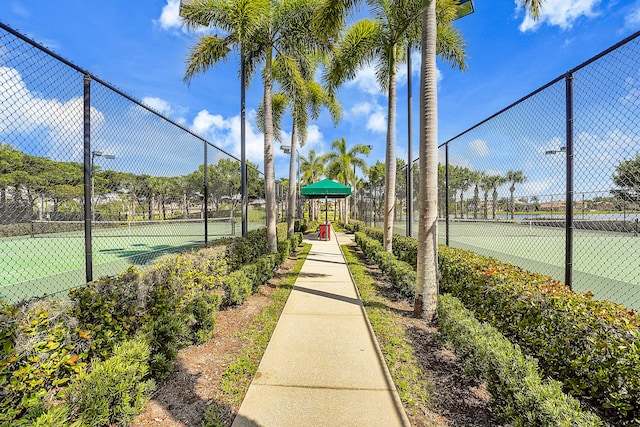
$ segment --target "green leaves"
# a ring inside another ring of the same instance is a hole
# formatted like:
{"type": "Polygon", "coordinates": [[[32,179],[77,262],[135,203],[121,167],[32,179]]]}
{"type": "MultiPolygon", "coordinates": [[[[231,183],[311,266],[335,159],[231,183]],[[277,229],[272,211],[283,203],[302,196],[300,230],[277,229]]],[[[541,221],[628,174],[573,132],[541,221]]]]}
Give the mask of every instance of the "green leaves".
{"type": "Polygon", "coordinates": [[[439,330],[453,346],[455,352],[463,361],[472,374],[486,380],[492,398],[491,403],[497,416],[503,421],[521,426],[533,425],[540,426],[602,426],[601,420],[593,414],[581,411],[579,402],[563,393],[559,382],[552,380],[543,380],[543,376],[538,372],[536,360],[523,354],[518,346],[514,345],[492,326],[480,323],[462,304],[457,298],[449,295],[442,295],[439,299],[438,310],[439,330]]]}

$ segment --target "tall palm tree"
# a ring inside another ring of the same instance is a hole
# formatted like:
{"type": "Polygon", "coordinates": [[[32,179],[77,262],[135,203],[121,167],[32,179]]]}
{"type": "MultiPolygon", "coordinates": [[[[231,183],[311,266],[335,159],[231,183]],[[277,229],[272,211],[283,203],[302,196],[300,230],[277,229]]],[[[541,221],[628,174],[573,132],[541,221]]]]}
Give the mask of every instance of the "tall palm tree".
{"type": "MultiPolygon", "coordinates": [[[[315,150],[310,150],[308,157],[300,156],[300,163],[301,181],[308,185],[318,181],[320,177],[324,175],[324,169],[325,171],[323,157],[317,156],[315,150]]],[[[313,199],[310,204],[310,220],[317,220],[317,200],[313,199]]]]}
{"type": "MultiPolygon", "coordinates": [[[[361,155],[368,156],[371,150],[371,146],[359,144],[354,145],[348,151],[346,140],[343,136],[340,140],[333,141],[331,147],[333,151],[329,152],[324,155],[324,161],[328,164],[326,168],[326,174],[330,179],[334,179],[348,186],[350,182],[354,182],[355,176],[354,169],[358,168],[365,174],[367,166],[361,155]]],[[[346,218],[346,209],[343,216],[346,218]]]]}
{"type": "Polygon", "coordinates": [[[215,64],[227,58],[229,52],[237,50],[240,57],[240,109],[241,167],[242,233],[246,233],[247,227],[248,182],[245,143],[245,91],[249,77],[246,72],[247,61],[245,57],[246,43],[250,40],[260,21],[268,10],[269,0],[193,0],[188,4],[181,3],[180,14],[187,27],[208,26],[220,31],[225,35],[201,37],[198,42],[191,50],[188,57],[187,68],[184,79],[188,83],[194,75],[205,71],[215,64]]]}
{"type": "MultiPolygon", "coordinates": [[[[422,16],[422,52],[420,100],[420,169],[421,173],[420,184],[420,219],[418,241],[416,296],[414,304],[414,314],[431,321],[435,316],[437,307],[438,289],[437,228],[437,157],[438,145],[437,126],[437,83],[436,58],[439,35],[437,30],[440,16],[436,14],[436,0],[424,0],[425,5],[422,16]]],[[[534,19],[538,17],[540,8],[544,0],[515,0],[518,4],[523,5],[534,19]]]]}
{"type": "Polygon", "coordinates": [[[284,104],[274,102],[274,129],[280,129],[280,119],[285,111],[280,111],[276,114],[276,108],[283,109],[288,106],[292,117],[292,125],[290,151],[288,201],[288,211],[287,215],[288,229],[288,238],[292,238],[294,233],[294,220],[297,203],[296,198],[296,186],[301,184],[296,182],[296,158],[298,141],[301,147],[306,143],[308,119],[318,119],[322,107],[326,107],[330,113],[336,126],[340,119],[342,112],[341,106],[334,93],[328,91],[315,80],[316,71],[323,59],[321,54],[317,52],[310,52],[300,58],[298,67],[290,67],[283,61],[274,61],[274,79],[280,84],[281,92],[277,94],[284,104]]]}
{"type": "Polygon", "coordinates": [[[526,177],[522,171],[515,171],[509,170],[506,174],[506,181],[511,183],[510,188],[510,206],[511,220],[515,220],[515,202],[514,198],[515,184],[522,183],[526,181],[526,177]]]}
{"type": "Polygon", "coordinates": [[[489,192],[492,188],[492,176],[485,173],[486,172],[481,172],[482,176],[480,184],[480,188],[482,189],[484,195],[483,200],[484,200],[483,219],[488,219],[488,196],[489,192]]]}
{"type": "Polygon", "coordinates": [[[479,196],[480,188],[483,182],[485,176],[484,172],[472,171],[470,176],[471,182],[474,187],[474,193],[472,201],[473,211],[473,219],[478,219],[478,208],[480,199],[479,196]]]}
{"type": "Polygon", "coordinates": [[[304,53],[321,47],[320,40],[312,33],[312,19],[320,5],[319,0],[280,1],[256,0],[195,0],[194,5],[186,7],[184,15],[188,21],[198,24],[206,23],[226,33],[226,36],[205,36],[200,38],[198,43],[190,52],[187,69],[187,77],[206,70],[214,64],[226,58],[233,47],[241,46],[241,61],[246,70],[246,78],[250,79],[262,63],[264,119],[264,164],[267,229],[267,243],[269,251],[273,253],[277,252],[276,219],[277,211],[275,188],[274,152],[273,147],[274,132],[272,104],[274,62],[280,62],[291,69],[294,74],[304,53]],[[189,9],[193,7],[194,16],[189,16],[189,9]],[[200,14],[194,14],[199,6],[202,10],[200,14]]]}
{"type": "MultiPolygon", "coordinates": [[[[326,73],[325,78],[331,88],[336,88],[346,80],[354,78],[359,68],[364,64],[375,63],[378,82],[388,96],[388,106],[386,152],[384,224],[383,230],[384,234],[383,244],[385,251],[392,252],[392,239],[395,210],[396,171],[397,169],[395,151],[396,139],[396,77],[398,65],[405,60],[404,46],[417,40],[420,32],[419,21],[421,0],[372,0],[368,2],[375,17],[360,20],[351,26],[339,41],[334,51],[333,59],[326,73]]],[[[465,69],[463,44],[459,32],[452,33],[450,37],[442,40],[440,48],[446,52],[442,57],[462,69],[465,69]]]]}
{"type": "Polygon", "coordinates": [[[458,181],[460,192],[460,205],[461,219],[464,219],[464,212],[465,208],[464,197],[464,193],[469,189],[472,184],[472,171],[467,168],[459,168],[459,181],[458,181]]]}
{"type": "Polygon", "coordinates": [[[492,191],[492,219],[496,220],[496,213],[498,202],[498,190],[497,192],[498,187],[502,185],[506,182],[506,178],[500,175],[492,175],[487,178],[487,184],[492,191]]]}

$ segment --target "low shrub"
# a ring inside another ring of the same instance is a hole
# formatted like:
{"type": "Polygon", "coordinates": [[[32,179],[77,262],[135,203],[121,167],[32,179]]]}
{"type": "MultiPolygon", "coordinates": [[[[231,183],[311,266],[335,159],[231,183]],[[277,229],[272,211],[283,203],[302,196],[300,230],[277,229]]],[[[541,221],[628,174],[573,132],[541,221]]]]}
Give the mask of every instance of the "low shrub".
{"type": "Polygon", "coordinates": [[[536,361],[529,356],[524,356],[519,347],[514,345],[492,326],[480,323],[462,304],[458,299],[449,295],[440,295],[438,306],[439,330],[452,345],[456,354],[460,357],[471,374],[485,380],[491,395],[491,402],[494,412],[501,422],[511,423],[515,426],[599,426],[603,423],[598,417],[582,410],[578,401],[563,393],[561,383],[553,380],[543,380],[538,370],[536,361]]]}
{"type": "Polygon", "coordinates": [[[520,268],[463,250],[440,247],[441,289],[457,296],[481,321],[487,321],[537,359],[545,373],[561,381],[567,391],[600,408],[606,416],[619,425],[638,425],[640,419],[640,316],[622,306],[606,301],[593,300],[590,294],[577,294],[547,276],[528,272],[520,268]]]}
{"type": "Polygon", "coordinates": [[[414,299],[415,291],[416,274],[413,268],[405,262],[399,260],[391,253],[384,251],[382,245],[379,241],[369,237],[364,232],[355,232],[356,243],[360,246],[366,257],[376,262],[383,272],[389,276],[394,287],[403,295],[409,299],[414,299]]]}
{"type": "Polygon", "coordinates": [[[11,425],[15,419],[20,418],[27,420],[26,425],[40,415],[44,409],[45,398],[52,399],[86,364],[89,342],[88,333],[80,328],[77,320],[69,314],[70,303],[66,301],[50,299],[33,302],[27,306],[13,307],[4,303],[0,304],[0,322],[2,342],[0,349],[0,425],[11,425]]]}
{"type": "MultiPolygon", "coordinates": [[[[241,269],[230,273],[223,281],[223,288],[225,292],[223,301],[225,306],[232,306],[241,304],[251,295],[254,281],[255,273],[251,276],[248,276],[245,271],[241,269]]],[[[251,267],[255,270],[255,266],[251,267]]]]}
{"type": "MultiPolygon", "coordinates": [[[[165,258],[144,273],[132,267],[116,277],[104,277],[86,286],[70,291],[70,301],[47,299],[20,306],[13,306],[0,302],[0,425],[56,425],[56,420],[69,419],[69,423],[59,421],[58,425],[71,425],[77,414],[57,407],[47,411],[44,403],[58,400],[62,391],[82,372],[87,369],[89,359],[93,368],[111,359],[115,348],[141,335],[150,352],[143,377],[163,378],[171,370],[178,350],[185,345],[203,342],[211,338],[215,324],[215,312],[223,305],[238,305],[274,274],[276,268],[302,240],[302,233],[296,233],[292,239],[286,240],[286,228],[278,225],[278,237],[285,242],[279,245],[280,252],[263,256],[260,261],[244,265],[229,274],[227,247],[213,243],[213,247],[165,258]]],[[[237,239],[224,239],[225,243],[244,248],[265,245],[261,250],[266,252],[266,228],[249,237],[252,243],[242,246],[237,239]]],[[[125,412],[134,407],[125,402],[122,407],[125,412]]],[[[255,253],[250,259],[257,260],[255,253]]],[[[102,396],[99,405],[104,403],[102,396]]]]}
{"type": "MultiPolygon", "coordinates": [[[[548,276],[529,272],[521,268],[464,250],[440,246],[438,258],[441,277],[440,284],[442,292],[449,292],[460,299],[481,321],[489,322],[512,341],[519,344],[526,353],[536,358],[545,374],[562,382],[564,390],[592,405],[613,422],[619,425],[640,425],[640,316],[620,305],[607,301],[593,299],[590,293],[578,294],[548,276]]],[[[406,251],[398,257],[407,260],[415,267],[416,262],[412,252],[417,253],[417,243],[408,240],[398,244],[405,237],[394,236],[394,254],[401,250],[406,251]]],[[[371,238],[381,240],[382,231],[368,227],[363,230],[371,238]]]]}
{"type": "MultiPolygon", "coordinates": [[[[268,253],[267,234],[266,226],[259,229],[247,232],[244,236],[233,239],[228,248],[227,258],[229,266],[233,270],[240,268],[241,266],[252,262],[259,257],[268,253]]],[[[283,234],[286,238],[286,227],[283,234]]]]}
{"type": "Polygon", "coordinates": [[[133,419],[144,407],[149,398],[150,393],[154,388],[154,382],[148,379],[150,350],[148,344],[141,339],[134,339],[115,346],[113,356],[104,361],[93,364],[90,372],[82,372],[71,385],[66,393],[65,401],[70,410],[71,419],[82,425],[128,425],[133,419]]]}

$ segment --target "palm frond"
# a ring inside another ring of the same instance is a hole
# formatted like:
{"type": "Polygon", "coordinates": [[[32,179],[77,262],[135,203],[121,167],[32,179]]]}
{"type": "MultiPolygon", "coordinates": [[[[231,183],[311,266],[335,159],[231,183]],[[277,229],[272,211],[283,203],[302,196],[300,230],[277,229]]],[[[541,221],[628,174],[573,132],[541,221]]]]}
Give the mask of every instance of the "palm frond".
{"type": "Polygon", "coordinates": [[[234,41],[213,35],[208,35],[199,38],[199,42],[190,49],[187,59],[187,65],[184,78],[185,83],[190,82],[194,75],[208,70],[211,66],[220,61],[226,59],[230,50],[230,44],[234,41]]]}

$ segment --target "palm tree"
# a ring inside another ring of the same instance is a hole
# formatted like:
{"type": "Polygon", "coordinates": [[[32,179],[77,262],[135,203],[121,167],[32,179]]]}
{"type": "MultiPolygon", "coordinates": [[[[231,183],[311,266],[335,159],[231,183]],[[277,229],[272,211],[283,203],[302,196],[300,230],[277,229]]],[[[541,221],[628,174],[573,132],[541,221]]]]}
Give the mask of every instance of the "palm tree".
{"type": "Polygon", "coordinates": [[[473,208],[473,218],[476,219],[478,218],[478,207],[480,199],[479,196],[479,192],[485,176],[484,172],[472,171],[470,176],[471,182],[474,187],[474,194],[472,202],[473,208]]]}
{"type": "Polygon", "coordinates": [[[225,36],[207,36],[201,37],[196,45],[191,49],[188,59],[187,68],[184,79],[188,83],[194,75],[206,71],[213,65],[226,59],[230,51],[237,50],[240,56],[240,105],[241,171],[242,225],[242,235],[247,232],[247,207],[248,201],[247,166],[245,150],[245,91],[248,80],[246,71],[245,48],[246,42],[250,40],[261,18],[266,13],[269,4],[268,0],[195,0],[188,4],[181,4],[180,14],[187,27],[195,28],[201,25],[215,28],[223,32],[225,36]]]}
{"type": "Polygon", "coordinates": [[[485,172],[481,172],[482,176],[480,184],[480,188],[482,189],[484,196],[484,201],[483,218],[488,220],[488,194],[491,189],[493,185],[491,181],[492,177],[491,175],[487,175],[485,172]]]}
{"type": "Polygon", "coordinates": [[[372,217],[373,227],[379,220],[379,215],[381,210],[380,201],[380,192],[384,192],[385,174],[385,165],[379,161],[375,161],[377,162],[369,168],[367,172],[371,194],[371,210],[373,214],[372,217]]]}
{"type": "MultiPolygon", "coordinates": [[[[418,241],[416,296],[413,314],[432,321],[436,313],[438,290],[437,227],[437,155],[438,145],[437,126],[437,82],[436,63],[437,47],[439,38],[438,27],[440,16],[436,14],[436,0],[425,0],[426,4],[422,16],[422,57],[420,109],[421,124],[420,129],[420,168],[421,174],[419,195],[420,205],[420,219],[418,241]]],[[[527,9],[530,16],[537,19],[541,5],[544,0],[516,0],[527,9]]],[[[451,31],[458,31],[452,28],[451,31]]]]}
{"type": "Polygon", "coordinates": [[[496,211],[498,203],[498,193],[497,188],[502,185],[506,182],[506,178],[500,175],[492,175],[487,178],[487,184],[492,191],[492,219],[496,220],[496,211]]]}
{"type": "MultiPolygon", "coordinates": [[[[419,23],[421,0],[373,0],[368,2],[374,15],[372,19],[362,19],[351,26],[340,40],[335,49],[333,59],[325,76],[330,88],[334,89],[342,84],[345,80],[354,78],[359,68],[364,64],[375,63],[378,82],[382,88],[387,90],[388,103],[386,154],[384,221],[384,233],[383,246],[386,251],[392,252],[392,240],[396,195],[396,172],[397,168],[395,152],[396,138],[396,77],[398,65],[405,59],[404,46],[417,40],[420,32],[419,23]]],[[[451,33],[454,37],[443,39],[440,50],[446,49],[447,53],[444,58],[464,70],[464,53],[459,33],[451,33]]]]}
{"type": "Polygon", "coordinates": [[[459,178],[458,183],[460,191],[460,205],[461,219],[464,219],[464,211],[465,207],[464,198],[464,194],[470,187],[472,183],[472,172],[467,168],[459,168],[459,178]]]}
{"type": "Polygon", "coordinates": [[[274,62],[290,69],[292,74],[298,74],[299,62],[305,53],[321,46],[319,40],[312,33],[312,19],[319,6],[319,0],[302,0],[294,2],[258,0],[196,0],[193,6],[185,6],[183,15],[192,25],[205,23],[227,33],[226,37],[216,36],[205,36],[200,38],[198,44],[191,50],[185,80],[199,72],[204,71],[214,64],[226,58],[231,49],[240,47],[241,63],[245,68],[247,81],[253,76],[260,64],[264,64],[262,75],[264,91],[263,99],[264,113],[264,160],[265,192],[267,223],[267,242],[269,251],[273,253],[277,252],[276,220],[277,211],[275,187],[274,153],[273,149],[274,129],[272,105],[274,62]]]}
{"type": "MultiPolygon", "coordinates": [[[[324,175],[324,166],[323,157],[317,156],[315,150],[310,150],[307,158],[304,156],[300,156],[300,163],[301,181],[305,182],[308,185],[318,181],[320,177],[324,175]]],[[[317,200],[313,199],[310,204],[310,220],[317,220],[317,200]]]]}
{"type": "Polygon", "coordinates": [[[526,177],[522,171],[515,171],[509,170],[506,174],[506,182],[511,182],[510,189],[510,204],[511,220],[515,220],[515,202],[514,197],[515,185],[518,183],[522,183],[526,181],[526,177]]]}
{"type": "Polygon", "coordinates": [[[328,164],[326,168],[326,174],[330,179],[334,179],[345,185],[349,185],[349,182],[354,182],[355,176],[354,172],[356,167],[365,173],[367,167],[366,162],[359,156],[363,155],[368,156],[371,150],[371,146],[359,144],[353,146],[348,151],[346,140],[343,136],[340,140],[333,141],[331,147],[333,151],[327,153],[323,156],[323,160],[328,164]]]}
{"type": "MultiPolygon", "coordinates": [[[[298,141],[301,147],[305,145],[307,134],[307,127],[309,118],[318,119],[322,107],[326,107],[330,113],[336,126],[340,119],[342,111],[341,106],[334,94],[328,91],[315,81],[314,77],[323,57],[318,52],[310,52],[299,60],[299,67],[291,67],[282,61],[274,62],[274,78],[280,85],[282,91],[274,95],[274,130],[280,130],[280,121],[285,109],[288,105],[292,118],[292,125],[290,151],[288,201],[288,211],[287,215],[288,231],[288,238],[292,238],[294,233],[294,222],[296,205],[296,184],[296,169],[295,165],[298,141]]],[[[276,132],[275,138],[279,140],[279,132],[276,132]]],[[[259,115],[259,120],[264,117],[259,115]]]]}

